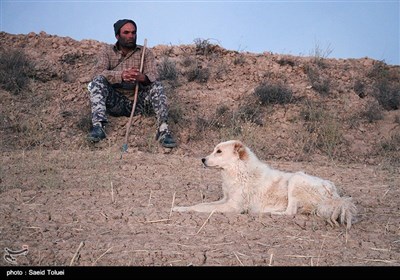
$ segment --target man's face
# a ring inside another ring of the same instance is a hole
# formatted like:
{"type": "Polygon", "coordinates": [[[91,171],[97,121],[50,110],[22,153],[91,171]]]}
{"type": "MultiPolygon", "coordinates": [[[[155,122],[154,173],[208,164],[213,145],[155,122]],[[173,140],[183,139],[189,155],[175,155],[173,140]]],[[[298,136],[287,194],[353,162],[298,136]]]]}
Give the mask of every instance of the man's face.
{"type": "Polygon", "coordinates": [[[116,37],[120,46],[124,48],[132,48],[132,49],[136,47],[136,29],[134,25],[129,22],[127,23],[121,27],[119,34],[116,35],[116,37]]]}

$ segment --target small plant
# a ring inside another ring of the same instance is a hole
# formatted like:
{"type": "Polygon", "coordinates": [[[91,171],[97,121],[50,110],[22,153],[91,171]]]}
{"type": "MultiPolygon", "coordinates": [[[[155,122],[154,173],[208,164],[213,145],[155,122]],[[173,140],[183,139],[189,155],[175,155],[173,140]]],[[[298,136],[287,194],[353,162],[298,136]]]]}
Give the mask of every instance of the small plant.
{"type": "Polygon", "coordinates": [[[399,170],[398,167],[400,167],[400,133],[396,133],[392,134],[389,139],[386,139],[381,142],[379,148],[379,152],[383,159],[383,161],[382,165],[383,169],[386,169],[397,174],[398,174],[399,170]]]}
{"type": "Polygon", "coordinates": [[[205,132],[210,125],[209,121],[203,118],[198,116],[195,121],[195,130],[193,134],[192,132],[191,139],[194,140],[202,140],[204,135],[205,135],[205,132]]]}
{"type": "Polygon", "coordinates": [[[170,105],[169,116],[170,122],[173,123],[177,124],[178,123],[183,122],[185,121],[183,117],[184,115],[183,109],[181,108],[179,103],[175,102],[171,107],[170,105]]]}
{"type": "Polygon", "coordinates": [[[23,91],[27,89],[29,84],[29,78],[33,73],[34,65],[28,58],[22,50],[17,49],[15,50],[0,50],[0,86],[4,89],[14,94],[18,94],[23,91]]]}
{"type": "Polygon", "coordinates": [[[396,115],[395,118],[395,123],[400,124],[400,115],[396,115]]]}
{"type": "Polygon", "coordinates": [[[382,150],[387,151],[400,151],[400,133],[396,133],[391,135],[390,139],[386,140],[381,143],[381,146],[382,150]]]}
{"type": "Polygon", "coordinates": [[[389,70],[389,69],[386,64],[382,61],[378,61],[373,64],[372,68],[367,75],[370,79],[371,78],[376,81],[381,80],[388,80],[390,75],[389,70]]]}
{"type": "Polygon", "coordinates": [[[226,74],[227,74],[229,70],[228,66],[224,63],[221,63],[220,65],[219,63],[215,71],[215,77],[218,81],[219,80],[223,79],[226,74]]]}
{"type": "Polygon", "coordinates": [[[400,85],[391,84],[386,81],[383,80],[378,82],[377,86],[377,90],[374,95],[377,100],[381,106],[385,109],[389,111],[394,110],[396,110],[400,108],[400,85]]]}
{"type": "Polygon", "coordinates": [[[198,63],[194,64],[193,64],[187,69],[186,74],[188,81],[191,82],[196,80],[199,74],[199,68],[197,64],[198,63]]]}
{"type": "Polygon", "coordinates": [[[258,125],[263,125],[262,119],[261,118],[262,116],[260,104],[254,104],[254,102],[245,102],[244,104],[238,107],[236,115],[241,121],[254,123],[258,125]]]}
{"type": "Polygon", "coordinates": [[[234,61],[233,60],[234,65],[238,65],[242,66],[246,61],[246,60],[245,56],[241,53],[239,53],[239,54],[235,56],[234,61]]]}
{"type": "Polygon", "coordinates": [[[208,80],[210,76],[210,72],[209,68],[200,68],[198,73],[197,80],[198,82],[202,83],[206,83],[208,80]]]}
{"type": "Polygon", "coordinates": [[[92,125],[92,121],[91,114],[84,114],[86,115],[81,115],[78,121],[77,125],[78,129],[86,133],[90,128],[92,125]]]}
{"type": "Polygon", "coordinates": [[[224,105],[217,107],[216,111],[216,115],[219,116],[217,117],[225,115],[226,113],[230,111],[228,106],[224,105]]]}
{"type": "Polygon", "coordinates": [[[227,127],[229,124],[229,119],[231,116],[231,112],[228,106],[224,105],[222,105],[217,107],[214,115],[209,123],[211,127],[213,127],[217,129],[219,129],[223,127],[227,127]]]}
{"type": "Polygon", "coordinates": [[[21,118],[10,127],[13,131],[19,135],[19,145],[27,149],[32,149],[32,148],[41,146],[46,140],[46,132],[47,128],[43,122],[40,116],[35,116],[28,118],[21,118]]]}
{"type": "Polygon", "coordinates": [[[206,83],[208,80],[210,76],[210,72],[208,68],[204,68],[200,67],[197,63],[189,67],[189,68],[186,73],[188,81],[190,82],[193,81],[197,81],[201,83],[206,83]]]}
{"type": "Polygon", "coordinates": [[[361,114],[366,117],[369,122],[372,123],[378,120],[380,120],[384,118],[383,113],[380,106],[376,103],[375,102],[371,104],[370,104],[366,111],[363,113],[361,114]]]}
{"type": "Polygon", "coordinates": [[[194,42],[196,47],[196,54],[201,55],[207,55],[211,53],[212,53],[213,45],[211,44],[209,39],[205,39],[197,38],[193,40],[195,41],[194,42]]]}
{"type": "Polygon", "coordinates": [[[323,109],[319,108],[321,107],[320,104],[319,104],[312,102],[306,102],[306,105],[304,109],[303,107],[300,113],[300,117],[304,120],[308,122],[317,122],[321,120],[322,120],[324,113],[323,109]]]}
{"type": "Polygon", "coordinates": [[[78,62],[82,55],[80,53],[76,52],[74,53],[67,53],[63,55],[60,59],[61,62],[64,63],[71,65],[75,65],[78,62]]]}
{"type": "Polygon", "coordinates": [[[162,80],[166,80],[175,81],[178,77],[178,73],[175,62],[173,62],[170,58],[166,57],[164,57],[158,67],[158,69],[161,81],[162,80]]]}
{"type": "Polygon", "coordinates": [[[322,122],[318,129],[317,147],[324,152],[331,158],[334,158],[337,148],[342,141],[342,133],[340,127],[340,123],[333,118],[329,118],[322,122]]]}
{"type": "Polygon", "coordinates": [[[357,80],[356,80],[354,84],[353,88],[355,92],[360,98],[364,98],[367,95],[365,91],[365,87],[364,83],[361,82],[363,81],[357,80]]]}
{"type": "Polygon", "coordinates": [[[367,76],[373,80],[375,89],[373,94],[381,106],[386,110],[396,110],[400,108],[400,76],[398,71],[391,72],[389,67],[384,63],[379,61],[375,63],[370,71],[367,76]]]}
{"type": "Polygon", "coordinates": [[[316,43],[314,48],[311,53],[311,57],[312,55],[314,59],[314,62],[320,67],[325,67],[323,60],[327,58],[332,52],[333,50],[329,43],[325,49],[322,49],[318,43],[316,43]]]}
{"type": "Polygon", "coordinates": [[[317,104],[312,102],[308,102],[305,107],[301,110],[300,114],[302,119],[304,119],[305,123],[306,130],[308,134],[304,139],[305,143],[303,149],[305,153],[310,153],[317,149],[327,154],[331,158],[335,157],[338,147],[342,143],[343,139],[342,134],[340,127],[340,122],[337,120],[317,104]]]}
{"type": "Polygon", "coordinates": [[[324,111],[319,104],[312,102],[307,102],[305,108],[302,108],[300,112],[300,118],[304,120],[306,123],[306,130],[310,133],[317,131],[317,129],[318,123],[322,122],[324,117],[325,117],[325,113],[324,111]]]}
{"type": "Polygon", "coordinates": [[[277,61],[278,64],[282,66],[288,65],[292,67],[295,66],[295,61],[293,59],[285,57],[283,57],[278,60],[277,61]]]}
{"type": "Polygon", "coordinates": [[[185,67],[189,67],[193,65],[193,64],[197,64],[197,62],[195,58],[191,56],[187,55],[186,56],[185,54],[181,60],[181,64],[185,67]]]}
{"type": "Polygon", "coordinates": [[[309,65],[306,68],[306,72],[309,79],[314,90],[323,95],[328,95],[330,91],[330,81],[328,78],[324,78],[320,73],[321,72],[317,69],[309,65]]]}
{"type": "Polygon", "coordinates": [[[171,46],[167,47],[162,50],[161,54],[164,56],[170,57],[172,54],[173,56],[174,48],[171,44],[171,46]]]}
{"type": "Polygon", "coordinates": [[[285,86],[281,84],[272,84],[265,82],[256,87],[255,91],[254,89],[254,94],[258,99],[261,105],[274,104],[287,104],[292,102],[293,101],[293,97],[292,92],[290,89],[285,86]]]}

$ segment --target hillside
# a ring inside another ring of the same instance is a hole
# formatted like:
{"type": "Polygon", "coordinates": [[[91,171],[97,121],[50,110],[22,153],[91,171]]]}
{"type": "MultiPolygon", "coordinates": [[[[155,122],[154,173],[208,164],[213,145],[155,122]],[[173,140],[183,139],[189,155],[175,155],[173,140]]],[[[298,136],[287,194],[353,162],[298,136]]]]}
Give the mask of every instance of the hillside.
{"type": "MultiPolygon", "coordinates": [[[[17,35],[0,32],[0,125],[2,165],[0,170],[0,219],[2,238],[0,246],[18,249],[25,244],[29,245],[29,254],[18,257],[18,264],[27,265],[230,265],[329,265],[400,265],[400,217],[399,212],[400,190],[400,67],[367,58],[359,59],[329,59],[318,49],[313,56],[304,57],[266,52],[259,54],[226,50],[199,38],[191,45],[170,46],[158,45],[153,48],[169,99],[172,130],[178,141],[177,149],[162,149],[154,140],[156,128],[153,116],[135,116],[129,138],[128,153],[120,155],[128,118],[110,118],[106,140],[97,144],[87,143],[86,136],[90,127],[90,112],[87,85],[92,76],[97,54],[104,43],[93,40],[78,41],[45,33],[17,35]],[[361,220],[348,232],[343,228],[333,228],[314,217],[281,217],[268,215],[200,214],[170,213],[171,203],[183,205],[220,198],[220,179],[218,171],[202,169],[200,158],[210,153],[215,144],[229,139],[239,139],[246,143],[256,154],[274,167],[292,171],[301,170],[335,181],[342,191],[356,200],[361,220]]],[[[9,265],[1,258],[0,265],[9,265]]]]}
{"type": "MultiPolygon", "coordinates": [[[[190,154],[205,153],[211,144],[238,136],[262,153],[264,157],[285,158],[292,160],[302,160],[321,155],[351,161],[373,163],[394,152],[391,158],[396,158],[396,151],[382,151],[382,146],[399,144],[400,119],[399,106],[399,84],[400,68],[366,58],[341,60],[324,58],[320,56],[300,57],[267,53],[257,54],[228,51],[205,41],[198,40],[196,44],[183,46],[157,46],[153,48],[165,77],[164,81],[170,100],[172,125],[182,150],[190,154]],[[293,95],[292,101],[286,104],[267,104],[263,106],[254,105],[254,92],[257,87],[264,84],[275,86],[280,90],[289,90],[293,95]],[[323,133],[332,135],[335,139],[319,139],[323,133]],[[323,130],[320,126],[332,126],[331,131],[323,130]],[[168,71],[174,71],[172,80],[168,71]],[[384,96],[379,100],[376,95],[384,96]],[[384,92],[379,91],[384,86],[384,92]],[[241,127],[241,131],[234,127],[241,127]]],[[[85,137],[89,128],[89,106],[86,86],[93,74],[91,70],[102,43],[91,40],[76,41],[70,38],[65,38],[44,34],[13,35],[1,32],[0,41],[2,50],[22,50],[33,65],[28,86],[15,95],[2,91],[1,131],[4,136],[2,149],[29,149],[39,146],[54,149],[66,148],[89,147],[85,137]]],[[[152,117],[135,119],[131,137],[132,145],[142,150],[153,151],[156,147],[148,148],[148,139],[152,138],[155,130],[152,117]]],[[[108,133],[112,142],[123,141],[127,119],[112,118],[108,133]]]]}

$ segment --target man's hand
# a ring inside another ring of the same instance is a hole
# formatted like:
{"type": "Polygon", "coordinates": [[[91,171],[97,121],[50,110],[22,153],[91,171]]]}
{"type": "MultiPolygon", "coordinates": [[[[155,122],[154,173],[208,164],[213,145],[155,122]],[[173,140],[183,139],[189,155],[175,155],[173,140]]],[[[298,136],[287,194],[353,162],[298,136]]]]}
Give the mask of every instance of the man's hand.
{"type": "Polygon", "coordinates": [[[138,70],[140,69],[134,68],[129,68],[131,69],[124,70],[122,73],[122,80],[126,82],[140,82],[142,83],[146,81],[147,79],[146,75],[145,75],[138,70]]]}

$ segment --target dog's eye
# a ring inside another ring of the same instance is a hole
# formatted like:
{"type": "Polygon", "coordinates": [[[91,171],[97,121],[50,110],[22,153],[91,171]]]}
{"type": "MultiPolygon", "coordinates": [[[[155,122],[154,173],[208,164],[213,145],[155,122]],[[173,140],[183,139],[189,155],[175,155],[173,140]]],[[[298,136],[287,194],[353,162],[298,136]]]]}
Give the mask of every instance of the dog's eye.
{"type": "Polygon", "coordinates": [[[216,152],[217,153],[222,153],[222,151],[218,149],[216,152]]]}

